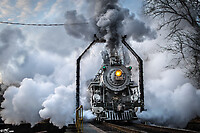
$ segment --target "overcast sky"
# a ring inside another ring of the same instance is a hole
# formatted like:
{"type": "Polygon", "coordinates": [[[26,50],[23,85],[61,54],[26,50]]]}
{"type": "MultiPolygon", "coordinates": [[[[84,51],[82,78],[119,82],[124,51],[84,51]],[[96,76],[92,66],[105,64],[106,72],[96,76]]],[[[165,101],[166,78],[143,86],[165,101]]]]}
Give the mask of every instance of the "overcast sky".
{"type": "MultiPolygon", "coordinates": [[[[32,0],[1,0],[0,3],[0,15],[1,21],[11,21],[30,22],[55,22],[62,23],[64,20],[64,13],[69,10],[80,9],[83,3],[81,0],[32,0]]],[[[141,7],[141,4],[142,0],[120,0],[121,5],[131,10],[132,12],[137,13],[141,7]]]]}

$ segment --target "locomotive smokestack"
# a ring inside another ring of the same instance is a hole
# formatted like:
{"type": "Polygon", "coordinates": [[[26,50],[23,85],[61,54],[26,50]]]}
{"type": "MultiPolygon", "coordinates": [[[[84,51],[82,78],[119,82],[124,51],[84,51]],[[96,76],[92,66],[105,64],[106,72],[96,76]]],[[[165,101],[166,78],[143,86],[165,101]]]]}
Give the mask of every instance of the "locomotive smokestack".
{"type": "Polygon", "coordinates": [[[109,38],[107,46],[110,51],[110,56],[113,57],[111,56],[116,56],[117,53],[118,55],[119,43],[119,36],[117,33],[115,38],[115,36],[114,36],[110,38],[109,38]]]}

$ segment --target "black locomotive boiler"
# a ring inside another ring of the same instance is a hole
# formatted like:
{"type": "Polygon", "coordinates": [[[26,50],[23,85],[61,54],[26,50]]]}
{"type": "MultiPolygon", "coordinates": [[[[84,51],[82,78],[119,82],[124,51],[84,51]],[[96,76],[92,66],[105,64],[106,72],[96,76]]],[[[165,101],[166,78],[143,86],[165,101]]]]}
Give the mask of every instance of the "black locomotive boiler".
{"type": "MultiPolygon", "coordinates": [[[[144,109],[144,100],[143,77],[142,60],[135,52],[126,42],[124,36],[122,39],[122,44],[135,56],[138,63],[139,73],[138,84],[132,80],[132,66],[126,66],[123,62],[121,58],[116,51],[114,55],[112,54],[109,55],[108,52],[103,52],[102,57],[103,63],[97,74],[94,79],[90,83],[88,88],[90,95],[90,103],[92,112],[97,116],[97,120],[112,120],[110,121],[119,120],[131,120],[137,118],[136,113],[139,107],[142,112],[144,109]]],[[[81,58],[84,54],[91,46],[97,42],[106,42],[98,39],[92,42],[89,46],[77,60],[77,90],[76,95],[77,105],[77,109],[79,105],[79,76],[80,62],[81,58]]]]}

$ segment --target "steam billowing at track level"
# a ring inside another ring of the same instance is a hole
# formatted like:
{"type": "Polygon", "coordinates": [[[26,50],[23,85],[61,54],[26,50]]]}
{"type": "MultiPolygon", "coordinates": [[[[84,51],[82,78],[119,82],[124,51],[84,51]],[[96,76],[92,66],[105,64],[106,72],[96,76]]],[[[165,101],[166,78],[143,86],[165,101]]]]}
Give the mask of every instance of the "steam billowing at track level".
{"type": "MultiPolygon", "coordinates": [[[[144,61],[144,77],[145,105],[146,111],[138,115],[141,119],[146,120],[159,125],[163,125],[175,127],[184,127],[188,121],[200,114],[200,92],[191,84],[189,79],[185,78],[183,73],[184,69],[182,69],[178,66],[172,69],[167,67],[176,56],[166,52],[160,52],[160,47],[156,44],[165,45],[164,36],[156,36],[162,34],[162,30],[157,33],[146,24],[140,20],[136,18],[134,13],[130,13],[128,9],[122,7],[121,1],[115,0],[81,0],[81,2],[73,1],[77,6],[76,10],[67,11],[65,14],[66,23],[72,23],[87,22],[88,24],[65,26],[65,29],[68,35],[66,35],[64,30],[54,28],[50,29],[44,29],[40,32],[35,33],[34,30],[27,30],[24,28],[8,26],[0,29],[0,72],[2,76],[2,81],[6,84],[19,83],[21,87],[9,87],[4,94],[5,99],[1,105],[2,109],[1,116],[5,123],[18,124],[22,122],[31,123],[33,125],[44,119],[50,118],[50,122],[57,126],[61,127],[73,122],[75,106],[75,76],[76,60],[78,56],[93,39],[94,34],[97,34],[97,37],[107,39],[107,48],[103,49],[99,46],[94,47],[86,57],[82,59],[81,70],[81,101],[85,109],[90,108],[87,99],[87,87],[86,82],[95,76],[101,64],[101,58],[100,51],[108,50],[112,55],[114,50],[125,51],[119,42],[122,35],[127,35],[129,41],[133,48],[140,56],[144,61]],[[71,35],[77,39],[70,38],[71,35]]],[[[136,67],[137,65],[127,53],[123,57],[127,59],[126,63],[136,67]]],[[[62,5],[68,5],[68,3],[63,3],[58,1],[55,5],[55,10],[60,13],[62,5]],[[56,9],[57,5],[60,6],[56,9]]],[[[133,66],[133,74],[137,71],[133,66]]],[[[66,6],[61,10],[66,12],[66,6]]],[[[53,19],[51,17],[48,21],[53,19]]]]}

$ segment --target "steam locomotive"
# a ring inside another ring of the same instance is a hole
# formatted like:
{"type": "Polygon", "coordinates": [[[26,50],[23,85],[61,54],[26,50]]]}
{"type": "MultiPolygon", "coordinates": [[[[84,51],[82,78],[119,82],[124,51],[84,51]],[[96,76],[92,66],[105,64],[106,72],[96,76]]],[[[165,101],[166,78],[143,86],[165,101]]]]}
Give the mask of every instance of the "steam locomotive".
{"type": "MultiPolygon", "coordinates": [[[[132,66],[126,66],[122,61],[122,60],[118,54],[108,54],[108,52],[102,53],[103,63],[97,74],[93,80],[89,84],[88,88],[90,95],[90,103],[92,112],[97,116],[96,120],[100,121],[109,120],[113,121],[118,120],[126,120],[128,121],[137,118],[136,113],[139,107],[140,111],[144,111],[144,99],[143,76],[143,61],[136,53],[128,44],[125,40],[126,36],[122,37],[122,43],[135,57],[138,63],[138,74],[139,72],[138,84],[131,79],[132,73],[132,66]]],[[[96,38],[85,50],[79,57],[77,60],[76,81],[76,108],[79,109],[80,98],[79,94],[80,88],[79,89],[80,83],[80,63],[81,59],[84,55],[91,47],[93,45],[97,43],[103,43],[107,42],[103,39],[96,38]]],[[[117,53],[116,49],[114,53],[117,53]]]]}
{"type": "Polygon", "coordinates": [[[102,55],[103,63],[100,69],[95,77],[89,85],[88,90],[89,88],[90,96],[90,103],[92,112],[97,116],[97,120],[101,121],[104,120],[126,120],[128,121],[137,118],[136,113],[139,106],[141,111],[143,110],[143,99],[141,99],[141,91],[139,90],[144,89],[138,87],[137,83],[131,80],[132,72],[132,66],[127,66],[122,63],[122,59],[118,56],[117,51],[114,55],[110,56],[107,52],[103,52],[102,55]]]}

